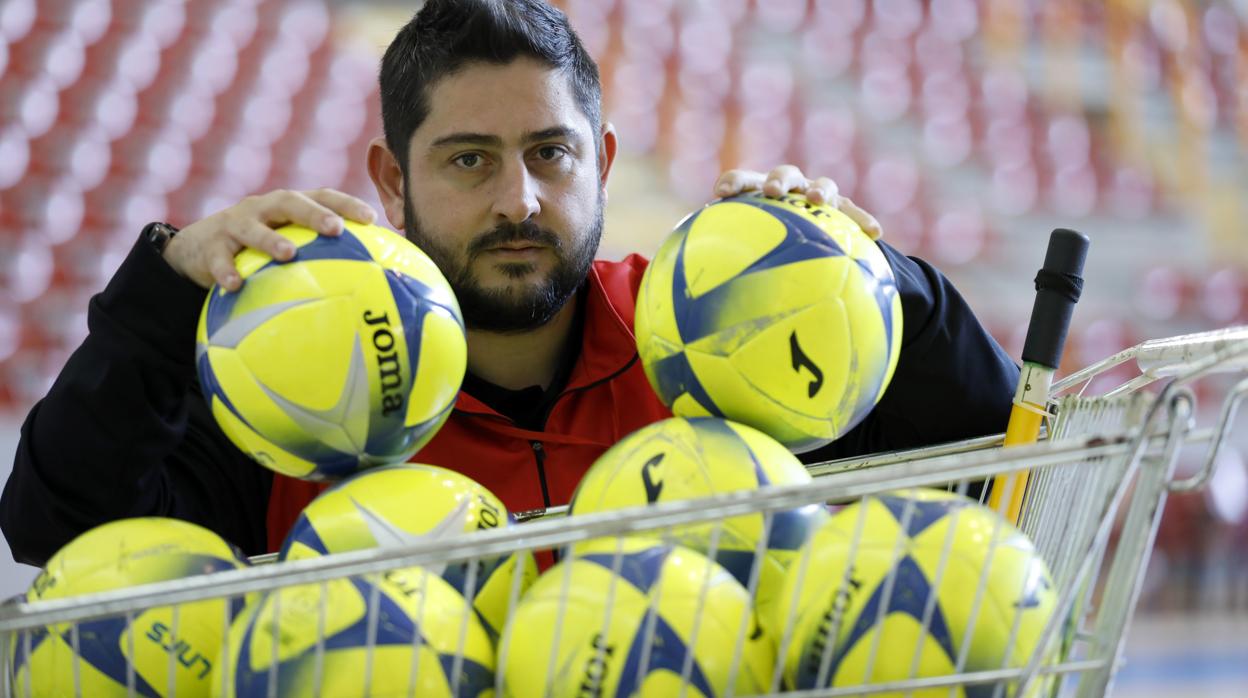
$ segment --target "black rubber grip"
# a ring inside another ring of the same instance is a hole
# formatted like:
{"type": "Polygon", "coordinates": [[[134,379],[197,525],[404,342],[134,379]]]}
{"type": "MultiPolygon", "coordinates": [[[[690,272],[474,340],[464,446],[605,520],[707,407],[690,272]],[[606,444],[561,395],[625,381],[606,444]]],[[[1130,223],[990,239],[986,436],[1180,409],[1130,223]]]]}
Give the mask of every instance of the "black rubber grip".
{"type": "Polygon", "coordinates": [[[1022,354],[1023,360],[1056,369],[1060,364],[1073,310],[1082,290],[1082,273],[1090,241],[1086,236],[1074,230],[1059,228],[1051,233],[1044,263],[1035,280],[1036,296],[1022,354]]]}

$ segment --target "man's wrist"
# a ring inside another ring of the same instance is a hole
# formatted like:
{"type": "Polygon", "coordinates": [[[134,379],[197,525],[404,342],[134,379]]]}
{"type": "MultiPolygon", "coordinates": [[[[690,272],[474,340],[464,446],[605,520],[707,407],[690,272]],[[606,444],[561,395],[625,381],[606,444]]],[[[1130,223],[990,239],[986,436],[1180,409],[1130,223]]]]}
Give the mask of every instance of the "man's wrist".
{"type": "Polygon", "coordinates": [[[157,221],[148,224],[142,231],[143,238],[154,248],[157,253],[163,255],[168,244],[179,231],[176,227],[164,222],[157,221]]]}

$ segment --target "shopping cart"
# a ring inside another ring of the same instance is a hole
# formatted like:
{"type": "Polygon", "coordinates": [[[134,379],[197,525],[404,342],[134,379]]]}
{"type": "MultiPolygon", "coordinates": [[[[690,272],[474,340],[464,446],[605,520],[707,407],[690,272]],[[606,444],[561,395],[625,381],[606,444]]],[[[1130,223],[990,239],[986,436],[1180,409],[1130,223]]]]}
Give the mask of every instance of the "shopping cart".
{"type": "MultiPolygon", "coordinates": [[[[717,525],[734,516],[762,513],[768,528],[774,513],[813,503],[844,503],[907,488],[945,488],[964,493],[974,484],[999,474],[1030,470],[1020,526],[1049,566],[1057,607],[1025,665],[986,670],[967,671],[964,651],[952,673],[793,692],[785,695],[834,696],[886,693],[902,695],[940,688],[952,696],[969,687],[997,696],[1050,694],[1096,696],[1107,695],[1122,658],[1123,640],[1142,587],[1144,574],[1168,493],[1194,491],[1208,482],[1248,385],[1248,326],[1145,342],[1054,383],[1047,434],[1036,444],[1004,449],[999,435],[922,449],[812,464],[813,484],[730,493],[699,500],[567,518],[561,509],[519,515],[520,525],[467,535],[286,563],[257,565],[248,569],[61,600],[0,607],[0,655],[6,659],[1,695],[22,695],[28,690],[15,682],[11,666],[14,649],[42,628],[66,623],[76,648],[78,623],[103,618],[131,618],[144,609],[218,598],[236,599],[297,584],[318,584],[349,576],[369,577],[406,566],[468,563],[467,593],[473,590],[475,561],[522,551],[560,551],[566,558],[577,555],[573,544],[598,538],[643,532],[661,538],[697,522],[717,525]],[[1119,385],[1098,395],[1086,395],[1089,382],[1133,360],[1139,371],[1119,385]],[[1220,408],[1207,426],[1196,408],[1196,393],[1216,395],[1220,408]],[[1177,463],[1194,455],[1198,463],[1193,474],[1180,478],[1177,463]]],[[[781,670],[777,668],[768,694],[781,692],[781,670]]],[[[746,626],[743,621],[733,657],[739,658],[746,626]]],[[[512,609],[520,592],[517,574],[511,588],[512,609]]],[[[680,680],[688,684],[692,664],[685,661],[680,680]]],[[[791,638],[787,632],[777,639],[782,655],[791,638]]],[[[495,691],[502,696],[506,677],[499,672],[495,691]]],[[[506,645],[500,645],[498,667],[506,664],[506,645]]],[[[709,556],[714,557],[718,534],[711,533],[709,556]]],[[[974,605],[983,602],[983,584],[975,592],[974,605]]],[[[461,668],[457,663],[448,676],[458,682],[461,668]]],[[[752,593],[759,578],[756,572],[749,581],[752,593]]],[[[127,678],[132,691],[135,684],[132,669],[127,678]]]]}

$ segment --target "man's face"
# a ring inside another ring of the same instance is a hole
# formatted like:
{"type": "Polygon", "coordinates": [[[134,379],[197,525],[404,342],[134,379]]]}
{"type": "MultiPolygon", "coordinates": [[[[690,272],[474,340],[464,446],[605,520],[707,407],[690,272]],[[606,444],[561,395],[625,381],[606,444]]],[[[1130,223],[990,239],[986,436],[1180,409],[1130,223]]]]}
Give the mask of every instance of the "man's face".
{"type": "Polygon", "coordinates": [[[576,103],[568,77],[535,61],[521,58],[505,65],[474,63],[432,85],[429,114],[409,142],[404,224],[406,236],[428,253],[451,282],[469,328],[500,332],[524,332],[549,322],[585,279],[602,234],[604,197],[597,159],[598,138],[576,103]]]}

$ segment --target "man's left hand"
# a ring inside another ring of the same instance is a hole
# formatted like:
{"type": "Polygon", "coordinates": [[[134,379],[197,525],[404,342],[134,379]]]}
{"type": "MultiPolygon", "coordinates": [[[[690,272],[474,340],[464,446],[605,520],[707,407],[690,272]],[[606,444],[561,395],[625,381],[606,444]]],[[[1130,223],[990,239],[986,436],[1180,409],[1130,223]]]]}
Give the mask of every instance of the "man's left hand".
{"type": "Polygon", "coordinates": [[[739,169],[728,170],[719,177],[715,185],[714,195],[720,197],[732,196],[747,191],[761,191],[767,196],[778,197],[791,192],[803,194],[811,203],[830,205],[840,210],[856,223],[872,240],[878,240],[882,235],[880,224],[872,215],[859,207],[848,198],[840,195],[838,185],[828,177],[812,179],[805,176],[798,167],[791,165],[781,165],[768,173],[739,169]]]}

